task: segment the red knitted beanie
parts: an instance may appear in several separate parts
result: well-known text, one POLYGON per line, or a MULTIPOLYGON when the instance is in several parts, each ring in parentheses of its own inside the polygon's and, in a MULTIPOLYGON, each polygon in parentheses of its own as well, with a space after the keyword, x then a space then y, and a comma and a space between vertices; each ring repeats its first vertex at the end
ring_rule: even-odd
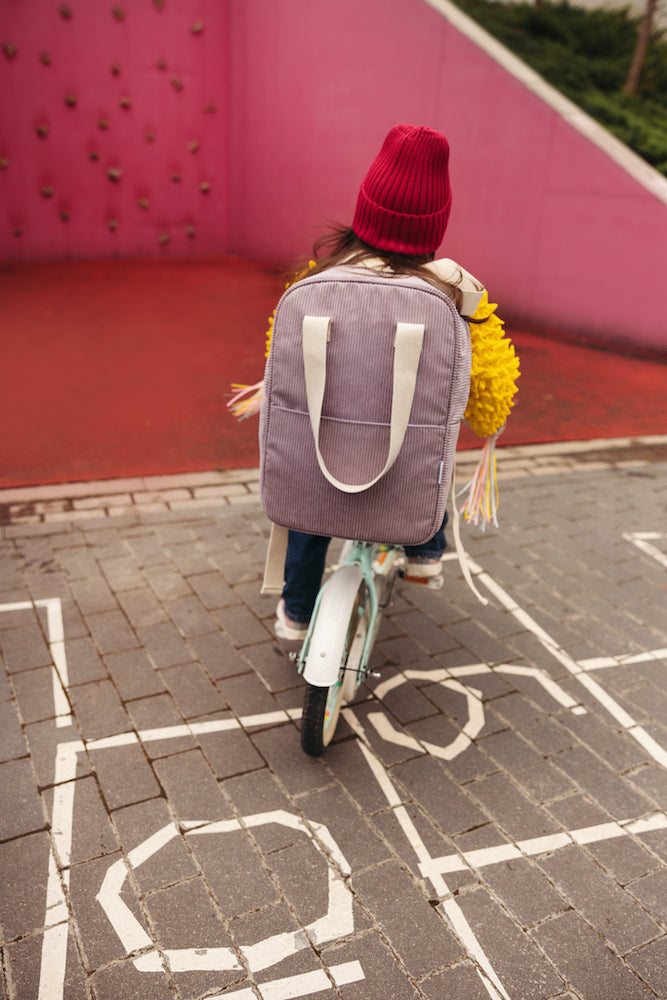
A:
POLYGON ((352 227, 358 238, 374 247, 392 252, 413 255, 424 255, 436 252, 445 233, 451 206, 451 192, 448 173, 449 145, 445 136, 429 128, 400 124, 391 129, 361 185, 352 227))

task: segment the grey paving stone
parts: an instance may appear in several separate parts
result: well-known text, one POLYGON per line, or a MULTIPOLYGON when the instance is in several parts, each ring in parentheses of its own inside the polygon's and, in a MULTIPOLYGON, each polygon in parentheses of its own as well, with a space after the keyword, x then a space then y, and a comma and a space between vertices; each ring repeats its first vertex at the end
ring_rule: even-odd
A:
POLYGON ((484 881, 505 904, 518 923, 523 927, 534 925, 568 908, 568 903, 553 887, 538 868, 527 859, 517 859, 509 862, 484 866, 481 875, 484 881))
POLYGON ((238 829, 220 833, 204 833, 188 836, 191 848, 208 886, 225 916, 230 919, 280 901, 280 895, 273 880, 248 834, 243 830, 238 829))
POLYGON ((68 548, 61 548, 58 554, 58 561, 69 580, 74 580, 96 576, 98 572, 98 566, 89 547, 82 545, 68 548))
MULTIPOLYGON (((73 807, 69 864, 73 865, 112 853, 118 850, 118 842, 109 819, 108 813, 102 801, 96 781, 90 776, 73 782, 73 807)), ((53 789, 48 789, 44 795, 50 816, 53 816, 53 789)), ((59 863, 63 864, 65 859, 59 857, 59 863)))
POLYGON ((140 641, 158 668, 168 667, 191 661, 192 655, 187 645, 173 624, 169 623, 137 628, 137 634, 140 641))
POLYGON ((663 925, 667 924, 667 869, 663 869, 646 875, 626 888, 640 902, 653 917, 663 925))
POLYGON ((236 716, 242 719, 243 717, 275 713, 280 707, 276 700, 255 674, 249 672, 241 675, 218 680, 217 685, 223 697, 236 716))
POLYGON ((87 622, 98 650, 102 655, 115 652, 138 647, 140 644, 137 636, 131 628, 121 611, 96 614, 87 616, 87 622))
POLYGON ((231 815, 231 809, 206 761, 199 749, 189 750, 155 762, 154 769, 166 793, 170 806, 179 819, 190 821, 211 821, 216 819, 227 818, 231 815))
POLYGON ((464 956, 461 946, 454 938, 441 918, 429 904, 425 897, 396 861, 388 861, 371 870, 355 875, 352 880, 353 888, 360 898, 362 904, 392 949, 397 953, 411 976, 424 976, 464 956))
POLYGON ((124 591, 134 589, 145 584, 145 577, 135 558, 126 553, 118 556, 102 558, 99 562, 100 570, 106 578, 111 589, 114 593, 119 594, 124 591))
MULTIPOLYGON (((355 740, 328 746, 324 759, 326 767, 356 801, 365 816, 387 807, 387 800, 377 782, 368 780, 370 772, 369 766, 355 740)), ((401 787, 397 792, 403 801, 408 797, 401 787)))
POLYGON ((166 561, 162 546, 159 540, 151 530, 147 534, 136 534, 130 537, 126 537, 125 544, 136 560, 138 565, 141 567, 163 563, 166 561))
POLYGON ((0 763, 0 841, 41 830, 46 826, 41 800, 36 788, 30 760, 25 758, 0 763))
POLYGON ((72 594, 82 614, 87 615, 93 613, 99 613, 118 610, 118 604, 107 583, 103 576, 98 574, 86 578, 73 581, 71 585, 72 594))
POLYGON ((347 1000, 416 1000, 420 995, 408 977, 398 966, 393 955, 377 933, 369 932, 346 943, 325 949, 323 957, 328 967, 349 962, 359 962, 364 975, 363 979, 339 987, 340 995, 347 1000))
POLYGON ((285 650, 278 645, 277 641, 270 641, 256 645, 246 646, 243 650, 243 656, 250 663, 269 691, 278 692, 294 687, 299 686, 303 683, 298 675, 295 664, 286 654, 285 650))
POLYGON ((629 780, 641 790, 646 795, 650 796, 657 804, 664 804, 667 800, 667 773, 664 768, 657 764, 650 763, 628 775, 629 780))
POLYGON ((183 736, 185 721, 177 709, 170 694, 164 693, 127 702, 126 708, 138 733, 146 754, 150 760, 178 753, 195 746, 195 739, 189 732, 183 736))
POLYGON ((286 903, 280 902, 252 911, 230 921, 231 934, 238 947, 246 947, 259 944, 277 934, 298 935, 297 940, 300 950, 279 960, 280 954, 279 949, 274 952, 274 961, 263 970, 254 972, 254 979, 258 982, 265 983, 271 980, 287 978, 322 969, 322 964, 286 903))
POLYGON ((75 638, 71 638, 66 630, 66 653, 70 686, 108 678, 108 673, 96 649, 89 636, 75 638))
MULTIPOLYGON (((235 809, 242 816, 254 815, 258 812, 267 813, 285 812, 291 814, 298 814, 293 803, 280 787, 276 778, 265 768, 250 773, 233 777, 223 782, 223 788, 232 801, 235 809)), ((288 826, 277 821, 253 827, 251 835, 264 855, 268 855, 307 838, 309 834, 300 826, 288 826)))
POLYGON ((625 836, 606 841, 599 841, 587 845, 587 850, 595 859, 620 885, 624 886, 658 868, 660 864, 659 859, 655 857, 640 843, 628 836, 625 836))
POLYGON ((136 802, 153 797, 160 789, 141 747, 133 744, 128 746, 91 750, 90 754, 107 807, 112 810, 136 802))
POLYGON ((106 666, 120 697, 124 701, 128 701, 138 698, 143 698, 163 691, 165 687, 162 678, 145 652, 141 649, 135 649, 122 652, 107 654, 104 659, 106 666))
POLYGON ((487 1000, 489 994, 477 969, 470 963, 464 962, 420 982, 420 990, 428 1000, 483 1000, 487 1000))
MULTIPOLYGON (((74 866, 71 870, 69 894, 83 954, 84 967, 90 972, 110 962, 122 959, 125 955, 125 948, 96 898, 110 866, 122 859, 121 854, 112 854, 74 866)), ((123 892, 123 900, 139 923, 145 927, 145 922, 131 887, 129 892, 123 892)))
POLYGON ((422 756, 395 767, 392 772, 408 793, 446 834, 453 835, 483 824, 487 821, 487 816, 469 796, 458 788, 447 776, 436 760, 430 756, 422 756))
MULTIPOLYGON (((198 877, 151 893, 146 897, 146 904, 159 944, 166 949, 189 948, 200 950, 218 948, 233 948, 232 941, 225 931, 202 878, 198 877)), ((239 970, 210 970, 206 971, 171 972, 181 997, 197 997, 219 991, 222 987, 239 979, 239 970)))
POLYGON ((0 844, 0 870, 2 874, 2 891, 0 895, 0 922, 4 942, 9 942, 35 932, 44 926, 46 914, 46 890, 50 842, 47 832, 38 832, 0 844))
POLYGON ((243 656, 238 652, 230 641, 220 632, 213 632, 203 635, 191 636, 188 640, 189 647, 210 676, 217 680, 249 672, 250 668, 249 661, 245 658, 246 650, 243 656))
POLYGON ((43 634, 38 624, 34 622, 0 632, 0 649, 4 658, 7 669, 10 674, 20 671, 50 665, 52 661, 51 655, 43 634))
POLYGON ((650 800, 634 789, 629 782, 618 776, 592 753, 584 747, 576 747, 559 753, 553 760, 577 785, 589 792, 594 799, 616 819, 624 819, 643 815, 651 806, 650 800))
MULTIPOLYGON (((56 780, 56 757, 61 751, 63 745, 81 746, 80 735, 76 727, 70 726, 58 729, 54 727, 53 721, 44 721, 25 726, 24 730, 38 787, 42 789, 54 784, 56 780)), ((85 753, 77 753, 75 777, 81 777, 91 772, 90 763, 85 753)))
POLYGON ((167 614, 155 595, 145 585, 141 588, 123 591, 118 596, 118 601, 131 624, 134 628, 154 625, 168 620, 167 614))
POLYGON ((184 836, 177 826, 165 798, 159 797, 114 811, 113 820, 119 834, 125 855, 168 827, 179 830, 161 849, 133 867, 133 876, 141 892, 146 893, 193 878, 198 870, 184 836))
POLYGON ((621 997, 625 1000, 649 1000, 652 994, 634 975, 618 956, 611 950, 577 913, 570 911, 544 923, 533 932, 535 938, 548 957, 561 972, 563 977, 584 1000, 596 1000, 600 997, 621 997))
POLYGON ((94 973, 91 977, 91 983, 94 990, 95 1000, 129 1000, 173 1000, 178 996, 165 975, 156 975, 148 976, 144 973, 137 972, 131 960, 115 963, 94 973))
POLYGON ((189 542, 184 544, 170 544, 168 552, 170 559, 174 563, 181 574, 186 577, 192 575, 203 574, 211 571, 212 566, 207 554, 189 542))
MULTIPOLYGON (((403 865, 417 881, 423 881, 426 893, 434 892, 432 884, 429 879, 425 879, 420 867, 420 857, 411 839, 415 831, 431 858, 445 857, 453 853, 451 839, 444 835, 430 820, 418 806, 413 803, 408 803, 398 809, 388 809, 374 814, 370 820, 373 829, 377 831, 388 846, 395 857, 399 857, 403 865)), ((454 887, 459 888, 463 884, 471 884, 475 879, 473 873, 466 867, 465 878, 458 880, 459 872, 447 874, 447 884, 450 889, 454 887)), ((378 862, 383 860, 386 855, 382 852, 375 858, 378 862)))
POLYGON ((102 737, 129 731, 131 727, 130 720, 114 686, 110 680, 100 680, 70 688, 69 695, 77 722, 83 735, 86 740, 98 739, 102 737))
POLYGON ((266 628, 245 608, 241 605, 218 609, 214 612, 215 618, 235 645, 239 647, 247 646, 266 641, 270 634, 266 628))
POLYGON ((189 583, 172 564, 161 564, 159 565, 146 567, 143 572, 154 592, 160 600, 169 600, 192 595, 192 589, 189 583))
POLYGON ((181 713, 185 719, 192 719, 225 708, 226 704, 214 682, 205 673, 197 663, 177 665, 161 671, 161 676, 169 689, 181 713))
MULTIPOLYGON (((255 748, 248 735, 240 727, 207 734, 197 733, 197 741, 205 757, 216 777, 220 780, 265 767, 265 761, 255 748)), ((214 719, 233 719, 230 711, 197 720, 205 723, 214 719)))
POLYGON ((308 821, 324 825, 327 829, 345 858, 353 873, 391 857, 389 851, 372 827, 359 813, 357 808, 339 785, 335 785, 300 797, 298 802, 300 810, 308 821))
POLYGON ((629 956, 627 960, 632 969, 651 987, 658 997, 667 996, 667 935, 629 956))
POLYGON ((184 637, 217 631, 216 621, 210 616, 197 596, 193 595, 174 599, 164 602, 164 607, 179 631, 184 637))
POLYGON ((457 623, 452 623, 447 626, 448 633, 460 644, 470 651, 474 660, 490 664, 505 662, 511 659, 509 649, 505 644, 501 643, 474 621, 466 621, 457 623))
POLYGON ((563 990, 566 984, 527 934, 522 933, 516 924, 510 920, 485 889, 480 888, 466 893, 459 900, 463 913, 503 986, 510 996, 521 996, 522 1000, 541 1000, 563 990))
POLYGON ((458 647, 460 642, 419 610, 413 610, 399 614, 392 613, 392 621, 400 627, 406 634, 412 638, 430 655, 447 651, 458 647))
POLYGON ((208 572, 199 574, 188 575, 188 583, 198 596, 205 608, 211 610, 241 603, 239 596, 225 581, 219 572, 208 572))
MULTIPOLYGON (((381 699, 382 706, 396 719, 403 724, 412 722, 436 714, 436 709, 433 703, 424 693, 428 694, 433 685, 416 686, 407 678, 401 683, 386 693, 381 699)), ((370 678, 363 687, 375 691, 378 686, 389 680, 401 675, 400 671, 392 667, 383 668, 379 679, 370 678)))
POLYGON ((487 814, 498 822, 509 835, 516 839, 523 839, 542 836, 556 832, 557 828, 545 811, 539 808, 526 796, 516 788, 506 775, 496 774, 468 786, 468 791, 481 805, 487 814))
POLYGON ((574 737, 561 723, 561 719, 551 718, 538 710, 520 693, 513 693, 494 701, 490 709, 507 722, 526 739, 533 744, 542 755, 548 756, 573 745, 574 737))
POLYGON ((614 947, 622 954, 646 944, 660 933, 660 927, 635 902, 630 895, 619 887, 590 860, 579 847, 563 848, 551 856, 540 860, 540 867, 570 901, 573 907, 614 947))
POLYGON ((307 756, 301 749, 298 735, 292 725, 286 725, 254 733, 251 738, 253 743, 271 769, 291 796, 299 795, 331 784, 331 779, 322 760, 307 756))
MULTIPOLYGON (((10 701, 0 702, 0 762, 12 760, 27 756, 27 749, 16 708, 10 701)), ((32 671, 27 675, 16 675, 16 677, 31 676, 36 672, 32 671)))
POLYGON ((515 733, 508 730, 484 738, 483 745, 484 752, 489 754, 506 771, 512 774, 515 780, 536 802, 541 803, 566 794, 574 790, 572 782, 540 754, 531 748, 528 743, 515 733))
MULTIPOLYGON (((39 995, 41 959, 44 939, 43 934, 34 934, 9 946, 6 950, 8 973, 12 983, 11 992, 5 995, 13 1000, 32 1000, 39 995)), ((67 942, 65 975, 62 987, 62 1000, 89 1000, 90 996, 89 986, 82 967, 72 932, 70 931, 67 942)), ((0 996, 4 995, 0 985, 0 996)))

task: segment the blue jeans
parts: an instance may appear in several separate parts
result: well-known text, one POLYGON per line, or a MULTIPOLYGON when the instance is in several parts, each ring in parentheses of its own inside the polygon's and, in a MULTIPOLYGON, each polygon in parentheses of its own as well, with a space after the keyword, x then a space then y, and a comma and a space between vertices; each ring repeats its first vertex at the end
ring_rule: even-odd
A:
MULTIPOLYGON (((327 551, 331 538, 327 537, 298 532, 290 530, 285 565, 285 582, 282 593, 287 617, 293 622, 303 624, 309 621, 321 582, 324 571, 327 551)), ((421 545, 404 547, 408 559, 423 556, 438 558, 443 554, 446 548, 444 529, 448 519, 446 511, 441 527, 431 539, 421 545)))

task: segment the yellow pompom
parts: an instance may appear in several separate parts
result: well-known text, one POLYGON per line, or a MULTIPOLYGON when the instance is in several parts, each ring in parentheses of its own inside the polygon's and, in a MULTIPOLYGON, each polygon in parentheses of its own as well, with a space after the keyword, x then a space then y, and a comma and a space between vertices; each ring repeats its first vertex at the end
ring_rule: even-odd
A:
MULTIPOLYGON (((316 260, 309 260, 307 267, 298 272, 292 280, 292 281, 286 283, 285 290, 286 290, 293 284, 305 277, 306 277, 309 271, 316 266, 316 260)), ((269 325, 266 335, 265 360, 269 357, 273 328, 273 324, 275 316, 275 309, 268 321, 269 325)))
POLYGON ((473 319, 481 322, 470 323, 472 354, 471 385, 468 403, 464 418, 475 434, 481 437, 487 437, 495 434, 503 428, 513 404, 513 398, 517 391, 516 381, 520 375, 518 358, 510 340, 504 336, 504 325, 502 320, 494 314, 498 305, 489 303, 487 294, 485 291, 473 319))

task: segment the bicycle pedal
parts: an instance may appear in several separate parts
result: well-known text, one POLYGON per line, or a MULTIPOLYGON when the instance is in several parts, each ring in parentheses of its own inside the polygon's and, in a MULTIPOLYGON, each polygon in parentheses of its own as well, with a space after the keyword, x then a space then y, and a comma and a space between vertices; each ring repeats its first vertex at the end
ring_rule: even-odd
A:
POLYGON ((412 576, 407 574, 403 574, 402 578, 404 582, 412 583, 438 590, 443 588, 444 582, 444 576, 441 574, 437 576, 428 577, 416 576, 412 576))

